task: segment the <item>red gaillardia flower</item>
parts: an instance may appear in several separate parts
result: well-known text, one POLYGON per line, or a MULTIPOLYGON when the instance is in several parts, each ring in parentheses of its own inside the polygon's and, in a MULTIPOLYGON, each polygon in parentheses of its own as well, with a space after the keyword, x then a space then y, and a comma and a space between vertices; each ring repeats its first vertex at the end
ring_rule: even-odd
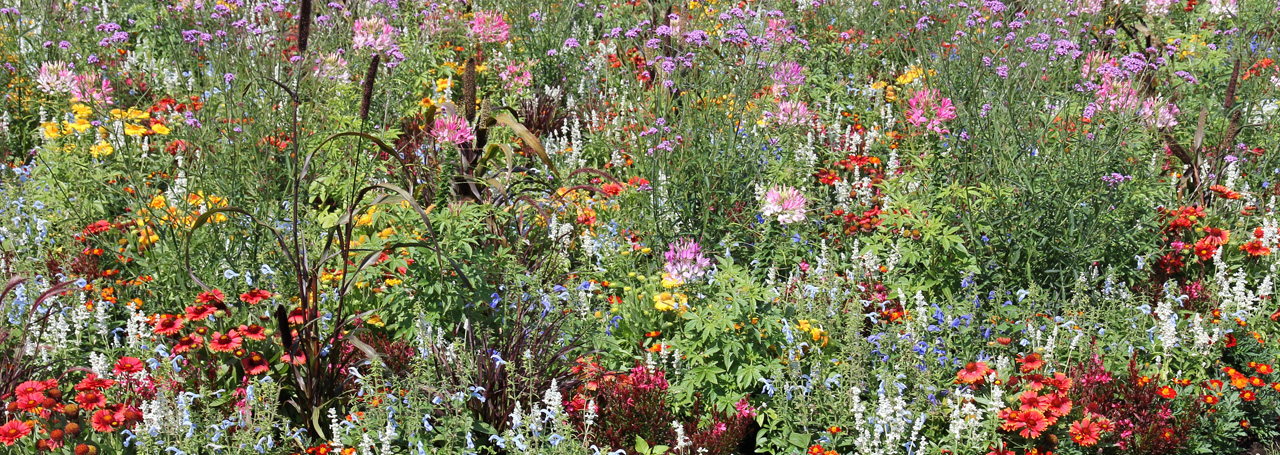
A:
POLYGON ((204 344, 203 338, 197 334, 193 333, 179 339, 177 344, 173 347, 172 352, 176 354, 180 354, 192 350, 201 348, 204 344))
POLYGON ((272 296, 271 292, 259 289, 255 289, 240 295, 240 299, 248 304, 253 305, 272 296))
POLYGON ((184 327, 182 318, 174 315, 164 315, 157 319, 153 331, 157 334, 168 336, 176 334, 184 327))
POLYGON ((76 395, 76 401, 84 410, 93 410, 106 405, 105 397, 101 393, 94 391, 90 392, 82 392, 76 395))
POLYGON ((122 426, 124 419, 123 413, 115 412, 109 409, 100 409, 93 414, 91 420, 92 427, 95 431, 102 432, 112 432, 122 426))
POLYGON ((957 372, 957 381, 964 384, 974 384, 983 380, 992 370, 983 362, 969 362, 964 368, 957 372))
POLYGON ((3 443, 7 446, 11 446, 19 440, 31 434, 32 430, 32 425, 19 420, 12 420, 0 427, 0 443, 3 443))
POLYGON ((141 360, 135 357, 124 356, 120 358, 116 364, 113 371, 114 373, 119 374, 125 373, 130 374, 140 372, 144 370, 145 366, 141 360))
POLYGON ((260 341, 265 340, 266 336, 265 329, 257 324, 250 325, 241 325, 238 330, 241 335, 252 340, 260 341))
POLYGON ((242 346, 242 337, 233 329, 224 334, 218 332, 214 332, 209 341, 209 349, 216 352, 232 352, 242 346))
POLYGON ((246 373, 250 375, 259 375, 265 373, 269 370, 269 364, 265 357, 263 357, 259 352, 253 352, 241 359, 242 365, 246 373))

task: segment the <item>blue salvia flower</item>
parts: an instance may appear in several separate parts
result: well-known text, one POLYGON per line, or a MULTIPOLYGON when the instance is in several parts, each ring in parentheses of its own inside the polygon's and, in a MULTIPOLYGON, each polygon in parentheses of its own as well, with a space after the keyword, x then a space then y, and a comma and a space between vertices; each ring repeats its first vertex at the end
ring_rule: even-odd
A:
POLYGON ((488 440, 495 443, 498 447, 504 449, 506 448, 505 443, 505 439, 495 434, 490 436, 488 440))
POLYGON ((548 438, 548 442, 554 447, 564 440, 565 438, 557 434, 553 434, 548 438))

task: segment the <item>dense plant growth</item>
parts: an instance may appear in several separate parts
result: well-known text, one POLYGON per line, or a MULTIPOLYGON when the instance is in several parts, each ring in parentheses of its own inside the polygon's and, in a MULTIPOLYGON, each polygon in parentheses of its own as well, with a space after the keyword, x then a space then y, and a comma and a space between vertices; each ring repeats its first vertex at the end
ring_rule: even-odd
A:
POLYGON ((1280 446, 1280 308, 1274 298, 1280 254, 1280 72, 1274 0, 634 0, 623 2, 333 0, 11 1, 0 8, 0 273, 0 453, 125 454, 949 454, 1276 453, 1280 446))

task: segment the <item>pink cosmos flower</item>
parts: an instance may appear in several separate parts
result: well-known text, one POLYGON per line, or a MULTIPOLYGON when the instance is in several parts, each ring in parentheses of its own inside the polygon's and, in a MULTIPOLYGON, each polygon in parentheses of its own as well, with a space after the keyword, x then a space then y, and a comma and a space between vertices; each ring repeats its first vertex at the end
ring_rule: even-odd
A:
POLYGON ((805 220, 805 207, 807 200, 799 190, 788 186, 780 187, 775 186, 766 193, 762 214, 767 217, 777 216, 778 221, 783 225, 805 220))
POLYGON ((451 114, 437 117, 433 125, 432 135, 438 142, 459 145, 471 141, 475 139, 474 133, 466 120, 459 116, 451 114))
POLYGON ((506 41, 509 36, 509 26, 498 12, 479 12, 475 14, 470 26, 469 36, 482 43, 494 43, 506 41))

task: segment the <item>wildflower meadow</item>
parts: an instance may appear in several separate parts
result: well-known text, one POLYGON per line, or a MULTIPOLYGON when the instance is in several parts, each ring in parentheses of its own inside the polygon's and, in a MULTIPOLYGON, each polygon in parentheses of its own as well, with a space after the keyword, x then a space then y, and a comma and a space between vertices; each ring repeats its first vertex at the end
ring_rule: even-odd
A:
POLYGON ((0 7, 0 454, 886 455, 1280 454, 1280 77, 1280 2, 1265 0, 5 0, 0 7))

